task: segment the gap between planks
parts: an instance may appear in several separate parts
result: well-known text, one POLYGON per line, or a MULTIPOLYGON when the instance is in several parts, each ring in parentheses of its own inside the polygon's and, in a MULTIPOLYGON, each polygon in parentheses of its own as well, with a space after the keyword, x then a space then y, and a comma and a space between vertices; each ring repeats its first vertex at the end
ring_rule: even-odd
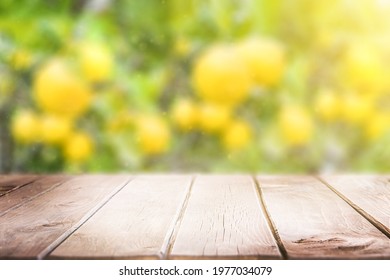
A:
POLYGON ((254 183, 254 184, 259 201, 260 205, 262 208, 264 212, 269 228, 270 228, 277 245, 280 253, 283 259, 288 259, 288 256, 287 251, 284 245, 276 227, 270 215, 269 211, 267 207, 262 193, 261 186, 260 182, 256 179, 256 175, 252 175, 251 177, 254 183))
POLYGON ((263 259, 275 258, 280 259, 281 255, 271 229, 269 226, 257 193, 256 187, 251 176, 228 177, 218 176, 198 176, 195 181, 188 204, 186 211, 177 231, 177 235, 174 241, 168 256, 169 259, 263 259), (244 215, 235 223, 231 219, 236 215, 244 215), (242 190, 247 191, 245 195, 241 195, 235 200, 236 195, 242 190), (225 233, 225 211, 227 211, 227 222, 228 227, 225 233), (249 223, 244 221, 249 217, 254 218, 249 223), (214 202, 210 197, 221 196, 214 202), (206 204, 200 204, 205 196, 206 204), (249 205, 246 204, 248 198, 250 198, 249 205), (231 183, 227 178, 234 179, 231 183), (212 207, 206 211, 204 208, 212 207), (236 254, 232 253, 236 249, 236 254), (231 205, 230 202, 236 202, 231 205))
POLYGON ((120 185, 115 189, 104 199, 94 207, 88 212, 75 224, 67 230, 49 245, 43 250, 38 254, 37 259, 41 260, 45 258, 47 256, 54 250, 78 229, 86 222, 106 204, 119 192, 130 182, 135 178, 131 177, 121 185, 120 185))
POLYGON ((353 202, 343 194, 339 191, 333 187, 325 180, 321 177, 319 176, 315 176, 316 180, 317 179, 337 195, 342 199, 349 205, 357 212, 367 220, 375 227, 385 235, 389 238, 390 238, 390 233, 386 226, 385 226, 364 210, 353 202))
POLYGON ((336 193, 332 191, 314 176, 280 176, 259 176, 255 178, 261 183, 264 200, 269 208, 269 213, 278 229, 279 234, 282 239, 288 254, 288 259, 311 259, 315 258, 322 259, 339 259, 362 258, 366 259, 375 258, 388 258, 389 246, 388 239, 364 217, 358 213, 336 193), (335 202, 330 209, 329 206, 335 202))
POLYGON ((100 210, 51 253, 47 258, 60 259, 68 258, 87 259, 163 259, 162 253, 165 253, 177 219, 187 195, 192 176, 144 176, 140 175, 128 184, 100 210), (107 227, 111 228, 109 234, 102 233, 107 227))
POLYGON ((172 224, 172 225, 167 232, 166 238, 165 239, 162 245, 160 255, 160 259, 168 259, 173 247, 174 243, 176 239, 177 233, 179 229, 186 210, 191 194, 194 182, 195 182, 196 176, 197 175, 193 175, 191 178, 190 184, 187 188, 186 193, 180 207, 179 208, 172 224))

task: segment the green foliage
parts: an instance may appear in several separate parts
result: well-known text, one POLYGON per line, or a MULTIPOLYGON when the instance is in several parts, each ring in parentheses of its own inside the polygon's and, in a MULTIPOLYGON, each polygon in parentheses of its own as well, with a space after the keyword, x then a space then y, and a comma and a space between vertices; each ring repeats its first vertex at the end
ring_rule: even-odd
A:
MULTIPOLYGON (((230 0, 226 1, 208 0, 80 1, 74 0, 60 1, 2 0, 0 6, 0 124, 5 132, 0 133, 0 171, 59 172, 138 170, 155 171, 177 170, 275 172, 317 172, 327 170, 371 171, 386 172, 390 169, 388 144, 390 122, 384 124, 383 133, 372 139, 365 134, 375 118, 369 115, 364 123, 353 123, 345 119, 345 104, 344 98, 352 93, 362 99, 358 102, 371 102, 374 110, 390 116, 390 83, 383 81, 389 78, 390 52, 390 23, 387 14, 390 10, 389 6, 380 6, 376 1, 362 0, 358 4, 345 0, 314 1, 306 0, 289 1, 277 0, 230 0), (185 97, 199 107, 207 101, 199 97, 192 78, 194 66, 205 50, 215 45, 228 43, 234 46, 252 37, 274 39, 284 47, 286 56, 285 70, 279 82, 274 86, 262 85, 252 87, 246 100, 232 109, 232 119, 246 121, 253 131, 252 139, 245 147, 236 151, 230 151, 223 147, 220 134, 208 133, 199 128, 184 131, 175 124, 171 110, 176 101, 185 97), (11 129, 17 112, 27 109, 39 115, 46 113, 34 98, 34 85, 37 73, 48 60, 62 57, 71 67, 73 73, 89 86, 93 94, 93 100, 87 112, 72 121, 74 131, 86 131, 94 141, 94 151, 87 160, 75 163, 63 153, 64 147, 45 143, 38 139, 30 143, 22 143, 11 129), (315 127, 310 141, 300 146, 291 145, 281 133, 278 115, 284 108, 292 105, 306 108, 315 127), (100 82, 87 81, 80 60, 79 48, 82 43, 102 45, 110 52, 113 66, 110 77, 100 82), (144 115, 153 116, 163 121, 170 134, 168 151, 152 154, 142 151, 138 142, 139 119, 144 115), (357 85, 346 71, 346 58, 353 46, 365 45, 370 53, 377 55, 381 65, 376 69, 375 59, 365 53, 359 63, 367 68, 357 73, 369 77, 381 71, 385 78, 375 80, 372 85, 357 85), (337 92, 342 112, 333 121, 325 121, 318 112, 316 99, 322 88, 337 92), (12 165, 4 165, 8 157, 12 165)), ((156 142, 163 138, 155 135, 156 142)))

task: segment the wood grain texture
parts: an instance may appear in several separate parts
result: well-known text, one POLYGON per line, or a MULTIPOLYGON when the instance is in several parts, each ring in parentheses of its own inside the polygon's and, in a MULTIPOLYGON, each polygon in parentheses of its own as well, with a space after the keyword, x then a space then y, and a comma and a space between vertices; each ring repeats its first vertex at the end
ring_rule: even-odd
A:
POLYGON ((258 176, 258 181, 270 216, 287 251, 288 257, 294 259, 317 259, 321 258, 338 259, 351 259, 390 258, 390 240, 382 233, 338 196, 322 183, 313 177, 303 176, 258 176))
POLYGON ((321 178, 333 188, 345 197, 345 199, 360 211, 363 211, 369 215, 368 219, 373 219, 373 223, 378 225, 379 227, 383 227, 390 237, 390 182, 388 178, 384 176, 370 175, 339 175, 337 176, 321 176, 321 178))
POLYGON ((0 258, 4 259, 13 258, 20 258, 24 259, 37 258, 39 254, 70 228, 79 222, 94 207, 112 192, 119 185, 124 185, 128 180, 128 176, 113 176, 88 175, 84 176, 78 176, 70 180, 48 192, 24 204, 13 211, 11 211, 0 217, 0 258))
POLYGON ((142 175, 137 177, 124 188, 98 212, 55 250, 51 253, 50 258, 86 258, 113 259, 111 258, 128 259, 147 258, 154 259, 161 258, 165 253, 166 248, 165 244, 171 233, 172 227, 175 223, 191 182, 191 176, 179 175, 142 175))
POLYGON ((32 182, 38 178, 38 176, 36 175, 22 175, 16 174, 14 175, 1 175, 0 178, 0 197, 32 182))
POLYGON ((254 182, 250 176, 232 175, 221 176, 215 175, 201 175, 195 179, 189 200, 170 254, 170 258, 281 258, 279 252, 259 202, 254 182))
POLYGON ((50 176, 46 176, 38 179, 24 186, 13 191, 3 195, 0 199, 0 216, 2 216, 9 211, 19 206, 28 201, 33 199, 42 194, 48 191, 62 183, 64 183, 70 176, 56 175, 52 175, 50 176))

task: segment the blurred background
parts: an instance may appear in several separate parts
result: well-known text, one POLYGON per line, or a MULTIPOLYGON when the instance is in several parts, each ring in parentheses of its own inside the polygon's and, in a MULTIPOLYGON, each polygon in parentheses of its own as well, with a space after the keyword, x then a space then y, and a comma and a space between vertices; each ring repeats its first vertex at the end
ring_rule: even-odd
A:
POLYGON ((166 172, 254 172, 269 173, 344 172, 390 172, 390 0, 334 0, 322 1, 300 0, 226 0, 146 0, 140 1, 84 0, 1 0, 0 5, 0 172, 166 172))

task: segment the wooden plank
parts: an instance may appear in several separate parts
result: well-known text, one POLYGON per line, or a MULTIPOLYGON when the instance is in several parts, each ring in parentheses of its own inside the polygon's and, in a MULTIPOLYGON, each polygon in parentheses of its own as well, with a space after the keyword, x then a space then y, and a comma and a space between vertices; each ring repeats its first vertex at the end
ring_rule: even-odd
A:
POLYGON ((194 183, 185 213, 171 251, 170 258, 281 258, 280 254, 259 202, 254 182, 250 176, 238 175, 228 175, 224 176, 212 175, 203 175, 197 177, 194 183))
POLYGON ((163 257, 175 223, 191 183, 191 176, 179 175, 144 175, 136 178, 123 189, 108 203, 53 252, 49 257, 54 258, 89 259, 93 258, 108 259, 131 259, 142 258, 155 259, 163 257))
POLYGON ((56 175, 52 175, 50 176, 46 176, 36 180, 28 184, 21 188, 19 188, 12 192, 6 194, 0 198, 0 216, 2 216, 9 211, 18 207, 24 203, 35 198, 40 195, 52 189, 60 184, 65 182, 70 176, 56 175))
POLYGON ((0 217, 0 258, 4 259, 15 258, 28 259, 33 258, 37 258, 53 244, 60 239, 64 239, 80 221, 86 220, 92 213, 90 211, 113 193, 118 188, 124 185, 130 179, 126 176, 106 176, 92 175, 90 176, 79 176, 72 179, 52 190, 18 207, 15 211, 11 211, 0 217))
POLYGON ((28 175, 13 174, 9 175, 4 175, 0 176, 0 197, 5 195, 6 194, 11 192, 32 182, 38 178, 38 176, 36 175, 28 175))
POLYGON ((341 175, 335 176, 321 176, 321 179, 333 189, 359 212, 372 222, 377 227, 390 237, 390 182, 388 178, 384 176, 370 175, 341 175))
POLYGON ((294 259, 318 258, 333 259, 349 259, 390 258, 390 242, 388 238, 338 196, 322 183, 313 177, 303 176, 257 176, 268 212, 286 249, 288 257, 294 259))

